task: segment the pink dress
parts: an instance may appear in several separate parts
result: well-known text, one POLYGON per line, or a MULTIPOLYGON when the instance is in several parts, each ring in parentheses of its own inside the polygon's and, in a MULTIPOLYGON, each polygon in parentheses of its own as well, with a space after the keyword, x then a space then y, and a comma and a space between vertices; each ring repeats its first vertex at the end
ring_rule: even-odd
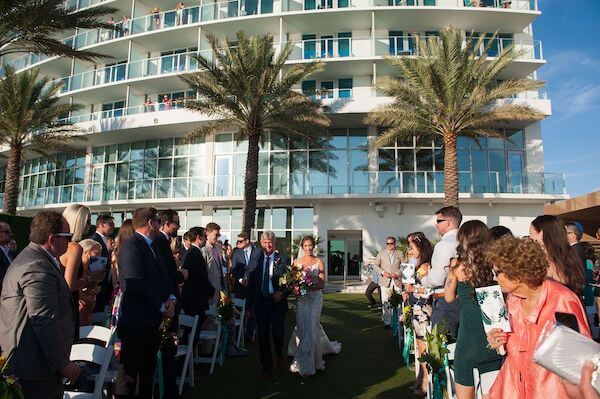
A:
POLYGON ((517 398, 522 399, 563 399, 567 397, 559 377, 555 374, 534 363, 532 357, 539 337, 546 323, 550 321, 555 321, 555 312, 572 313, 577 319, 580 331, 584 335, 591 337, 590 331, 584 309, 580 300, 577 295, 561 284, 551 280, 544 280, 538 304, 534 311, 528 316, 524 314, 521 304, 523 299, 510 295, 507 304, 513 333, 509 334, 507 346, 507 357, 494 384, 489 393, 491 399, 517 398))

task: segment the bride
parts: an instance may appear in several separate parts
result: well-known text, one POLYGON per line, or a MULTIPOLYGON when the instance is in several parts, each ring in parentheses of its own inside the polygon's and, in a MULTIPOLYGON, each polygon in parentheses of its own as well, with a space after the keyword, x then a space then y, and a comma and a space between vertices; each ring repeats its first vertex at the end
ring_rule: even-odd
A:
POLYGON ((299 266, 318 283, 312 286, 305 295, 297 297, 296 316, 296 327, 290 339, 288 347, 288 356, 295 356, 289 370, 299 373, 302 377, 316 374, 316 370, 325 370, 325 364, 322 355, 332 353, 338 354, 341 350, 341 344, 337 342, 330 342, 320 323, 320 317, 323 303, 324 273, 324 264, 322 260, 314 255, 315 243, 313 238, 305 235, 300 242, 301 251, 294 265, 299 266))

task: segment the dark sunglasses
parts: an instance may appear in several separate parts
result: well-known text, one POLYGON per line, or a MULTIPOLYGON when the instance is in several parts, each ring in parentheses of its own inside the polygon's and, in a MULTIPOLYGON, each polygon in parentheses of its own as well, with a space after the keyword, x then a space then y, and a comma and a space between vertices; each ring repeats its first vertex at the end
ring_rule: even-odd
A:
POLYGON ((239 244, 243 243, 245 240, 237 240, 236 243, 239 244))
POLYGON ((390 245, 394 245, 397 243, 392 242, 388 242, 385 244, 390 245))
POLYGON ((437 219, 436 222, 438 224, 442 222, 447 221, 447 219, 437 219))

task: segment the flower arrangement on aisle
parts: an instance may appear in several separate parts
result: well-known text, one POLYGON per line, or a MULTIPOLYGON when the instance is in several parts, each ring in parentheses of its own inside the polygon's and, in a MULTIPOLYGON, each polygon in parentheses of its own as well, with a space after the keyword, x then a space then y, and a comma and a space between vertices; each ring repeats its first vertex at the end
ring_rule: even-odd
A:
POLYGON ((427 346, 426 352, 419 357, 419 361, 426 363, 430 374, 432 376, 433 390, 432 399, 447 399, 447 384, 445 371, 445 367, 448 363, 447 355, 449 352, 446 347, 447 339, 445 334, 438 332, 438 327, 437 325, 433 327, 431 332, 426 331, 425 339, 427 346))
POLYGON ((398 309, 401 305, 403 300, 402 296, 396 289, 394 285, 392 285, 392 290, 388 297, 388 306, 392 313, 391 318, 392 322, 391 324, 392 334, 397 337, 398 331, 398 324, 400 320, 398 313, 398 309))
POLYGON ((17 378, 13 376, 6 375, 6 371, 10 357, 3 354, 0 358, 0 399, 24 399, 24 394, 20 385, 17 378))
POLYGON ((165 347, 170 340, 172 340, 176 346, 176 337, 171 332, 171 326, 173 319, 170 317, 163 319, 163 320, 159 328, 160 334, 160 341, 159 348, 157 354, 157 360, 155 372, 155 376, 154 380, 158 382, 159 390, 159 399, 162 399, 164 396, 164 385, 163 364, 162 360, 165 347))
POLYGON ((220 291, 220 298, 217 309, 217 313, 220 319, 222 325, 228 325, 233 319, 235 315, 235 309, 232 298, 223 291, 220 291))
POLYGON ((305 296, 311 288, 318 283, 315 279, 306 272, 301 264, 286 266, 286 271, 279 277, 279 283, 281 286, 285 286, 292 290, 295 296, 305 296))
POLYGON ((404 338, 402 355, 406 365, 409 365, 410 355, 410 351, 413 345, 414 341, 414 336, 413 315, 412 308, 408 303, 402 307, 402 323, 404 330, 404 338))

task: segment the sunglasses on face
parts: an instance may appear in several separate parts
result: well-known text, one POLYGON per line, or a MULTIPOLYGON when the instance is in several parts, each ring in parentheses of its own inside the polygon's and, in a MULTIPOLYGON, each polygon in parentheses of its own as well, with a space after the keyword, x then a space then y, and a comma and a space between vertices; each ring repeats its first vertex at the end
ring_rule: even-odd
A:
POLYGON ((238 244, 240 244, 246 241, 244 240, 237 240, 236 243, 238 244))
POLYGON ((395 245, 395 243, 393 242, 388 242, 385 244, 390 245, 395 245))
POLYGON ((437 219, 436 222, 438 224, 442 222, 447 221, 446 219, 437 219))

